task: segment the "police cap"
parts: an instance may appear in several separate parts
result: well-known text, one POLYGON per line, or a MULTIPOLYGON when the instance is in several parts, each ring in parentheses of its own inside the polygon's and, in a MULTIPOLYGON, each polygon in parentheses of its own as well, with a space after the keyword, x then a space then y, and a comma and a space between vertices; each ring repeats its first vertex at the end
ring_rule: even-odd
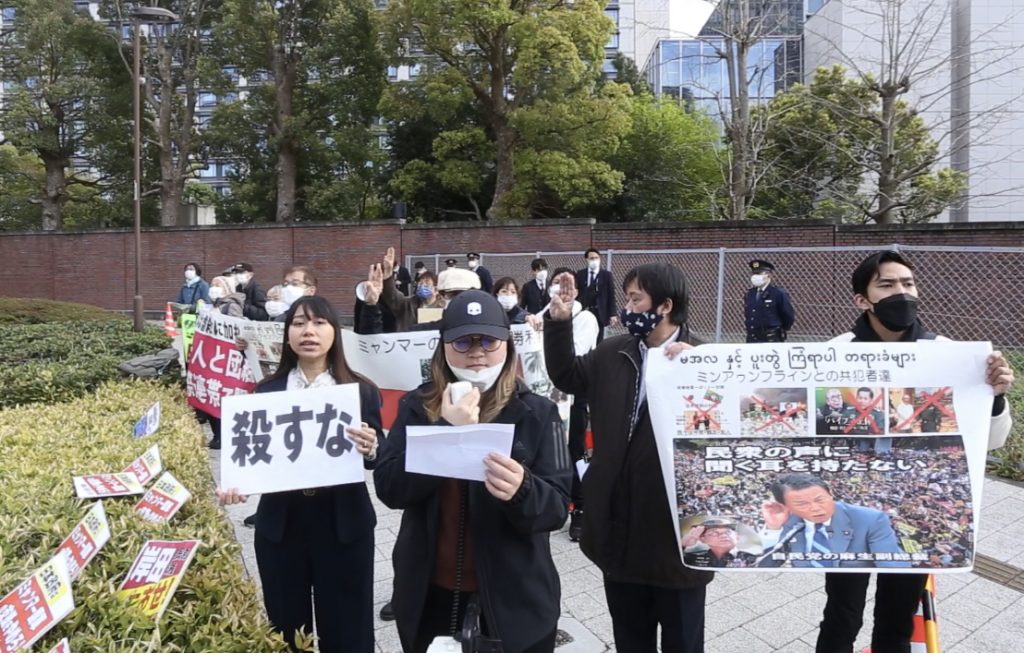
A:
POLYGON ((760 259, 756 260, 753 260, 748 263, 752 271, 757 272, 767 271, 770 272, 774 271, 774 266, 769 262, 765 260, 760 259))

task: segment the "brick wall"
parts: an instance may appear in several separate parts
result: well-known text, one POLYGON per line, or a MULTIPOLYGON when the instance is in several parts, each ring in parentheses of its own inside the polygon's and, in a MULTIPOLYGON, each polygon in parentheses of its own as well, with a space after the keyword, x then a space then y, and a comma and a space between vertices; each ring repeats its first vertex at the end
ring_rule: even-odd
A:
MULTIPOLYGON (((237 261, 251 262, 257 270, 256 277, 264 289, 279 282, 283 269, 293 264, 311 265, 319 277, 320 289, 345 315, 351 315, 355 285, 389 245, 400 254, 487 252, 582 251, 591 245, 603 250, 864 246, 897 243, 924 246, 995 246, 1024 247, 1024 223, 991 223, 894 227, 834 225, 810 221, 662 224, 595 224, 591 221, 541 221, 495 225, 476 223, 405 225, 392 221, 347 224, 277 225, 248 225, 147 230, 142 233, 143 261, 141 285, 147 311, 158 311, 178 293, 184 263, 198 262, 208 280, 237 261)), ((6 295, 78 301, 117 310, 130 310, 134 289, 134 238, 130 229, 88 232, 0 234, 0 282, 6 295)), ((694 259, 691 278, 713 275, 701 259, 694 259)), ((575 255, 565 262, 549 261, 553 265, 580 263, 575 255)))

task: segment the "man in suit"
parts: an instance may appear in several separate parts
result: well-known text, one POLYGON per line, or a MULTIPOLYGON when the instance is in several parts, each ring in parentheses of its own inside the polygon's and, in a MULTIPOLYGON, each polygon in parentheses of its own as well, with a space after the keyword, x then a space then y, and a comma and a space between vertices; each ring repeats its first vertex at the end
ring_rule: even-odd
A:
POLYGON ((615 305, 615 290, 613 277, 610 271, 601 269, 601 254, 596 248, 588 248, 585 253, 587 267, 576 272, 576 285, 580 292, 580 300, 584 308, 594 314, 601 329, 599 336, 599 343, 603 335, 604 329, 609 326, 618 326, 619 321, 615 305))
POLYGON ((493 279, 491 274, 488 269, 480 265, 480 255, 474 251, 467 254, 467 267, 478 275, 480 279, 480 289, 489 294, 492 292, 493 284, 493 279))
POLYGON ((744 320, 746 328, 746 343, 774 342, 784 342, 795 320, 795 312, 788 293, 780 287, 772 283, 774 267, 770 262, 763 260, 754 260, 749 263, 751 271, 751 287, 745 295, 744 320))
POLYGON ((396 289, 405 296, 409 296, 414 287, 412 276, 408 268, 396 261, 393 273, 394 276, 396 289))
POLYGON ((835 500, 828 485, 817 476, 805 473, 792 473, 781 476, 772 483, 771 490, 774 500, 762 504, 762 513, 765 523, 761 536, 765 552, 758 566, 767 567, 783 566, 783 560, 772 560, 775 553, 802 554, 803 559, 792 560, 791 565, 797 567, 842 568, 855 567, 910 567, 910 561, 893 561, 841 560, 841 554, 884 553, 903 553, 888 515, 878 510, 835 500))
POLYGON ((547 278, 548 272, 548 263, 542 258, 536 258, 531 263, 531 270, 534 278, 523 285, 521 296, 521 305, 530 315, 539 314, 549 303, 547 278))

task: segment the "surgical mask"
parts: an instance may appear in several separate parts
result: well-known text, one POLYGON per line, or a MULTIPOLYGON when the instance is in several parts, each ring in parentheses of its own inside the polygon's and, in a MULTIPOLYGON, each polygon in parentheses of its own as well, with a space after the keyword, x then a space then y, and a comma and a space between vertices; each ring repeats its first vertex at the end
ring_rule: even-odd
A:
POLYGON ((536 272, 535 278, 537 282, 543 284, 547 279, 547 270, 540 270, 536 272))
POLYGON ((911 294, 899 294, 887 297, 874 304, 872 311, 885 328, 894 332, 902 332, 911 327, 917 321, 917 311, 919 300, 911 294))
POLYGON ((211 299, 215 301, 224 297, 226 292, 221 288, 217 286, 214 286, 209 289, 209 295, 211 299))
POLYGON ((451 364, 445 357, 449 368, 458 380, 468 382, 478 389, 482 393, 487 391, 492 388, 498 379, 506 361, 502 361, 498 364, 478 370, 457 367, 451 364))
POLYGON ((283 286, 281 293, 281 297, 282 301, 290 306, 293 303, 305 294, 305 288, 294 285, 283 286))
POLYGON ((415 276, 418 277, 422 275, 425 272, 425 268, 420 268, 415 270, 415 276))
POLYGON ((637 312, 628 312, 623 308, 619 315, 620 321, 627 329, 630 334, 636 337, 645 338, 655 329, 662 320, 664 316, 651 311, 637 312))
POLYGON ((500 295, 496 298, 504 310, 509 311, 513 309, 518 303, 518 297, 515 295, 500 295))
POLYGON ((549 286, 548 293, 550 297, 554 297, 560 293, 561 289, 560 284, 553 284, 549 286))
POLYGON ((416 296, 422 299, 429 299, 433 294, 433 287, 425 284, 418 284, 416 291, 416 296))
POLYGON ((765 282, 765 275, 761 274, 753 274, 750 279, 751 287, 762 287, 765 282))
POLYGON ((233 275, 236 286, 245 286, 248 282, 250 280, 250 276, 246 273, 238 273, 233 275))
POLYGON ((590 271, 595 271, 595 272, 599 270, 601 265, 600 259, 588 259, 587 264, 590 271))
POLYGON ((184 278, 189 281, 193 280, 198 276, 194 269, 186 269, 184 273, 184 278))
POLYGON ((479 265, 479 261, 477 260, 472 260, 468 261, 468 268, 472 270, 475 270, 479 265))

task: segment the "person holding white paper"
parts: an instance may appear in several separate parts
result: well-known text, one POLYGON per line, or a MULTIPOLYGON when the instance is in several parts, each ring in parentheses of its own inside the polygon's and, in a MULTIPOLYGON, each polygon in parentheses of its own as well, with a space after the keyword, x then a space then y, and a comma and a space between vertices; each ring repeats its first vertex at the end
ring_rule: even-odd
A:
MULTIPOLYGON (((314 633, 313 607, 320 653, 371 653, 374 649, 373 614, 373 574, 375 513, 364 482, 301 490, 263 494, 257 507, 254 544, 267 613, 274 627, 296 651, 295 634, 298 629, 314 633)), ((373 468, 379 439, 383 439, 380 412, 381 398, 375 385, 350 370, 344 358, 339 320, 332 306, 321 296, 304 296, 294 301, 286 315, 284 345, 279 369, 257 386, 256 393, 300 390, 349 383, 359 383, 362 425, 345 429, 368 470, 373 468)), ((216 491, 222 503, 235 503, 246 500, 234 489, 216 491)))
POLYGON ((516 377, 516 360, 507 314, 495 298, 480 290, 462 292, 446 307, 440 330, 444 345, 436 349, 432 363, 432 380, 403 397, 396 421, 381 448, 374 474, 377 495, 389 508, 405 509, 393 556, 395 575, 394 611, 404 652, 423 653, 437 637, 452 637, 478 611, 480 640, 499 641, 503 653, 546 653, 553 650, 560 607, 560 583, 550 552, 549 533, 562 527, 566 521, 571 468, 562 422, 554 403, 529 391, 516 377), (461 426, 488 423, 514 424, 511 455, 489 454, 484 460, 485 481, 466 481, 408 472, 406 468, 407 429, 411 426, 461 426), (467 394, 453 401, 452 386, 459 380, 474 386, 467 394))

